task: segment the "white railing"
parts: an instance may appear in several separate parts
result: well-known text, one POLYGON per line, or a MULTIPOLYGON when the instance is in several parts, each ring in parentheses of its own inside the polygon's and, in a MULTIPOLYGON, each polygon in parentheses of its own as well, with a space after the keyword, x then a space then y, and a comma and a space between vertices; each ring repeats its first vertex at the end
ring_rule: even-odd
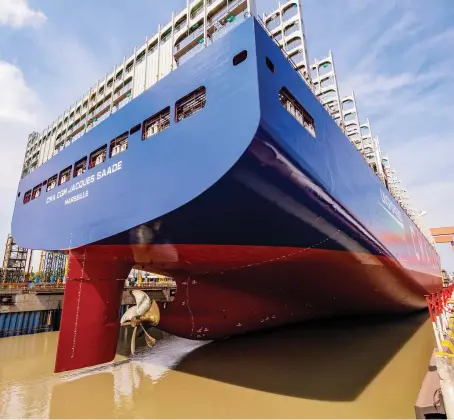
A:
POLYGON ((196 30, 190 34, 174 47, 174 53, 178 52, 194 40, 204 32, 204 28, 203 25, 199 27, 196 30))

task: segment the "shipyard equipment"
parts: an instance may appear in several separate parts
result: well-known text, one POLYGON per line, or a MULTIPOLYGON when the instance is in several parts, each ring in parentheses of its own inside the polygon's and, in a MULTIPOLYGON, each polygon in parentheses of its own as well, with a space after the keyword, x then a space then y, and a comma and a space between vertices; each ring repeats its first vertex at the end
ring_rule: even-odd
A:
POLYGON ((19 246, 14 242, 13 237, 9 234, 6 242, 1 277, 1 281, 4 283, 8 282, 17 283, 25 280, 27 262, 29 254, 28 249, 19 246))

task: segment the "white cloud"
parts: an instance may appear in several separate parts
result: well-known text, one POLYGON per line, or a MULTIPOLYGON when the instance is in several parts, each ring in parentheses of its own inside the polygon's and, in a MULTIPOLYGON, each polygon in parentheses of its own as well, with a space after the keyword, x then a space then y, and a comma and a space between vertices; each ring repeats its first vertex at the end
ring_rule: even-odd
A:
POLYGON ((32 10, 28 5, 26 0, 0 0, 0 25, 10 26, 14 28, 18 28, 26 26, 38 27, 44 23, 47 19, 44 13, 40 11, 32 10))
MULTIPOLYGON (((453 181, 454 175, 450 176, 451 160, 448 152, 448 158, 446 157, 447 151, 454 150, 454 140, 451 136, 443 137, 436 133, 429 135, 413 139, 410 138, 395 145, 389 151, 390 160, 392 165, 398 168, 402 168, 405 173, 405 183, 416 188, 431 185, 435 182, 446 187, 447 183, 451 183, 451 188, 454 189, 453 181)), ((439 188, 432 188, 431 192, 439 191, 439 188)))
POLYGON ((398 40, 407 35, 412 34, 419 30, 418 24, 419 22, 413 11, 407 11, 392 25, 383 29, 378 37, 372 40, 373 43, 362 49, 366 53, 359 59, 358 68, 365 69, 373 67, 378 59, 387 52, 387 48, 398 40))
POLYGON ((362 109, 366 108, 369 112, 384 111, 384 108, 391 106, 393 110, 392 117, 395 119, 397 111, 401 115, 405 114, 407 115, 422 112, 429 106, 436 103, 435 98, 444 93, 436 89, 430 89, 425 93, 423 102, 417 100, 420 92, 429 86, 436 80, 441 80, 447 75, 442 69, 438 70, 431 70, 418 74, 410 72, 396 73, 389 75, 375 71, 375 69, 371 69, 369 73, 354 73, 342 82, 341 94, 345 95, 354 90, 358 103, 358 107, 362 109))
POLYGON ((15 200, 15 196, 20 176, 27 138, 30 131, 24 124, 16 123, 4 123, 0 122, 0 151, 0 180, 0 197, 2 197, 0 209, 0 221, 2 222, 0 226, 0 244, 6 239, 6 235, 10 232, 10 224, 12 212, 15 200))
POLYGON ((454 38, 454 28, 449 28, 435 35, 425 38, 421 41, 412 46, 406 53, 407 57, 415 58, 415 56, 421 58, 421 56, 430 52, 433 52, 435 48, 442 47, 442 51, 449 54, 447 50, 443 47, 453 42, 454 38))
POLYGON ((76 39, 70 38, 64 33, 57 36, 54 28, 48 26, 47 31, 40 31, 33 38, 32 47, 38 52, 42 62, 34 63, 35 71, 39 71, 39 85, 36 85, 36 90, 29 84, 20 68, 0 59, 0 195, 3 203, 0 207, 0 245, 4 243, 11 228, 11 219, 28 136, 33 131, 40 131, 60 115, 79 97, 106 71, 110 69, 110 65, 104 63, 105 55, 97 56, 85 45, 76 39), (48 68, 43 64, 52 63, 48 68))
POLYGON ((12 64, 0 60, 0 121, 7 122, 19 122, 29 124, 35 123, 39 107, 39 101, 35 92, 28 86, 20 69, 12 64))
POLYGON ((10 230, 10 221, 23 159, 28 135, 33 129, 40 114, 41 104, 35 91, 29 87, 21 70, 12 64, 0 60, 0 151, 0 195, 2 199, 0 209, 0 244, 5 239, 10 230))
POLYGON ((408 73, 404 73, 390 76, 386 76, 382 74, 366 73, 357 73, 342 81, 342 93, 347 94, 354 89, 355 95, 359 97, 364 95, 366 100, 369 94, 386 94, 395 90, 409 85, 414 82, 414 76, 408 73))
MULTIPOLYGON (((1 149, 0 160, 0 196, 3 200, 0 209, 0 220, 2 221, 0 229, 0 243, 5 239, 10 230, 11 213, 14 205, 17 183, 19 178, 28 134, 32 131, 39 118, 42 106, 37 94, 27 83, 20 68, 6 61, 0 60, 0 145, 1 149)), ((34 11, 29 8, 25 0, 0 0, 0 24, 17 28, 25 26, 32 26, 37 27, 47 19, 41 11, 34 11)))

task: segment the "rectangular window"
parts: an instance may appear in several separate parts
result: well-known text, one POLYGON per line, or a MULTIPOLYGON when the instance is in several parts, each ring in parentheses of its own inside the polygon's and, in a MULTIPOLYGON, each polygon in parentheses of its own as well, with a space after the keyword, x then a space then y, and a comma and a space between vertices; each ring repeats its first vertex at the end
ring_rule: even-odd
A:
POLYGON ((39 197, 41 193, 42 184, 41 184, 37 186, 33 189, 32 196, 32 200, 33 200, 39 197))
POLYGON ((163 44, 171 37, 172 29, 173 28, 169 28, 165 33, 161 34, 161 44, 163 44))
POLYGON ((177 101, 175 107, 175 115, 176 123, 194 114, 204 108, 206 103, 206 87, 200 87, 194 91, 177 101))
POLYGON ((170 126, 170 106, 161 111, 144 121, 143 125, 142 138, 143 140, 147 139, 156 134, 164 130, 170 126))
POLYGON ((49 191, 56 187, 57 183, 57 175, 54 175, 54 176, 48 179, 47 184, 47 191, 49 191))
POLYGON ((136 65, 140 64, 144 59, 145 58, 145 54, 146 54, 145 50, 143 51, 138 55, 137 54, 136 61, 136 65))
POLYGON ((316 137, 315 130, 315 124, 314 120, 306 110, 286 88, 282 88, 279 94, 279 98, 281 103, 284 107, 313 137, 316 137))
POLYGON ((101 164, 105 161, 106 157, 107 145, 105 145, 91 153, 89 163, 89 167, 90 169, 96 166, 101 164))
POLYGON ((72 166, 69 166, 69 167, 61 171, 59 177, 59 183, 57 184, 61 185, 69 181, 71 177, 71 172, 72 166))
POLYGON ((150 54, 157 50, 158 46, 158 42, 156 41, 155 41, 149 46, 148 51, 149 55, 150 54))
POLYGON ((31 198, 31 194, 32 194, 31 190, 30 190, 26 192, 24 196, 23 203, 26 204, 29 202, 30 202, 31 198))
POLYGON ((128 146, 128 132, 123 133, 123 134, 111 141, 110 146, 110 157, 112 157, 122 152, 126 151, 126 150, 128 146))
POLYGON ((75 163, 74 168, 73 178, 83 175, 83 174, 86 170, 87 162, 87 157, 84 157, 75 163))

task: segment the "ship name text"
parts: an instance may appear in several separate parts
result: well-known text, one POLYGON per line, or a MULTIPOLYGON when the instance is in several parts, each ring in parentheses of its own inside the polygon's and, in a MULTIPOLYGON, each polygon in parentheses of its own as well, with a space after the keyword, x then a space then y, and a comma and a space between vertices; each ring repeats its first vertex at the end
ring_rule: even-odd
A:
POLYGON ((109 166, 109 167, 89 176, 84 179, 74 183, 69 187, 64 188, 54 194, 50 195, 46 200, 46 204, 53 202, 65 196, 64 204, 67 205, 81 200, 88 197, 88 189, 86 189, 89 185, 95 183, 95 182, 115 173, 122 169, 122 161, 121 161, 109 166), (84 191, 78 192, 70 197, 67 196, 73 193, 84 188, 84 191))
POLYGON ((403 219, 401 211, 397 208, 397 207, 383 191, 384 190, 380 190, 381 194, 382 203, 383 203, 385 209, 401 223, 403 224, 403 219))

